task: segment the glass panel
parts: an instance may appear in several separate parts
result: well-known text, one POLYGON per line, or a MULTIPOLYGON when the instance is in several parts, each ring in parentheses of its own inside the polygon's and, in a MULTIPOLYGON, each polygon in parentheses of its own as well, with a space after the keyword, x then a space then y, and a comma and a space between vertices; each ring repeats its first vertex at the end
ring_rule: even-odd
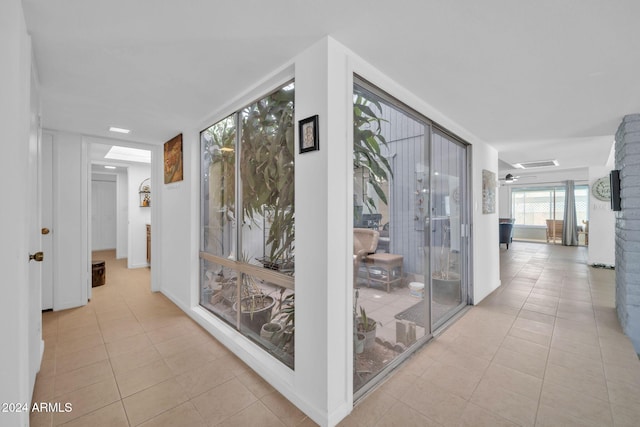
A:
POLYGON ((354 178, 354 285, 355 290, 354 305, 354 392, 360 390, 385 368, 407 354, 406 350, 430 334, 429 297, 425 298, 425 268, 428 272, 428 228, 429 180, 428 145, 430 127, 388 100, 356 84, 354 90, 354 150, 353 154, 354 178))
POLYGON ((241 308, 240 332, 257 342, 293 370, 294 364, 295 305, 295 295, 293 291, 247 274, 243 274, 243 288, 252 292, 243 294, 241 308))
POLYGON ((200 304, 230 324, 293 369, 294 359, 295 308, 294 303, 294 246, 295 242, 294 217, 294 84, 290 83, 273 93, 201 132, 202 189, 201 236, 201 250, 207 255, 202 255, 201 268, 200 304), (241 224, 241 240, 238 242, 237 221, 241 224), (242 212, 238 212, 238 206, 242 206, 242 212))
POLYGON ((201 133, 201 145, 202 171, 201 175, 202 209, 202 224, 201 249, 211 254, 226 258, 235 259, 236 221, 235 202, 236 124, 236 116, 232 115, 213 125, 201 133))
POLYGON ((294 275, 294 247, 295 241, 294 218, 294 126, 293 119, 294 97, 294 85, 290 84, 244 109, 240 114, 242 130, 241 137, 241 154, 240 167, 242 183, 243 216, 242 237, 242 261, 263 266, 290 275, 294 275))
POLYGON ((434 327, 438 326, 448 319, 465 300, 462 286, 463 272, 463 244, 462 237, 463 213, 460 201, 464 202, 466 169, 465 148, 442 134, 435 132, 433 136, 432 152, 433 174, 431 178, 431 220, 432 246, 431 250, 432 280, 432 315, 434 327))
MULTIPOLYGON (((562 220, 564 216, 565 190, 563 187, 549 187, 545 188, 512 189, 512 203, 514 216, 518 225, 533 225, 546 226, 546 219, 553 219, 562 220)), ((576 186, 574 191, 576 203, 576 208, 578 224, 588 220, 588 186, 576 186)))
POLYGON ((216 264, 201 258, 201 287, 200 304, 232 325, 236 325, 237 321, 237 314, 233 307, 236 302, 237 291, 238 287, 238 272, 232 269, 216 264))

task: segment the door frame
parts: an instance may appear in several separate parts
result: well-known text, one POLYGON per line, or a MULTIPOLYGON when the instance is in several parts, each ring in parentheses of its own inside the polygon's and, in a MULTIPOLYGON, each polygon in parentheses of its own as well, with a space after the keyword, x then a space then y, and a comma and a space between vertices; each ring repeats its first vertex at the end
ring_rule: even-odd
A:
MULTIPOLYGON (((153 194, 154 201, 150 206, 150 222, 157 225, 151 228, 151 240, 152 244, 151 253, 159 254, 158 240, 155 236, 160 227, 161 211, 158 207, 160 199, 160 185, 163 176, 157 170, 163 171, 157 164, 163 154, 163 146, 141 143, 109 138, 103 138, 83 136, 83 145, 89 153, 92 144, 113 145, 147 150, 151 152, 150 174, 152 181, 159 182, 155 186, 156 190, 153 194)), ((92 243, 91 217, 92 213, 91 205, 92 197, 91 191, 92 171, 91 164, 100 164, 100 162, 92 160, 88 154, 82 158, 86 160, 83 170, 85 174, 83 181, 83 186, 87 190, 82 192, 81 204, 86 212, 87 229, 83 241, 86 252, 86 269, 91 275, 92 243)), ((160 290, 159 268, 151 268, 150 291, 155 292, 160 290)), ((115 161, 108 163, 119 166, 128 167, 131 163, 115 161)), ((91 299, 92 291, 92 284, 89 278, 87 285, 87 294, 91 299)), ((130 230, 127 226, 127 235, 130 240, 130 230)), ((136 189, 126 188, 128 192, 138 190, 136 189)))

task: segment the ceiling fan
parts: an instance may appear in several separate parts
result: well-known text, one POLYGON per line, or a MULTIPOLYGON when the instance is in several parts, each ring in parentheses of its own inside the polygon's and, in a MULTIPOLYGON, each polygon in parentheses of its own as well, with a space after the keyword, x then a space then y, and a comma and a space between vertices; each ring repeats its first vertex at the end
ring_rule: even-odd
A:
POLYGON ((506 183, 512 183, 516 181, 521 177, 519 176, 515 176, 510 173, 509 173, 503 178, 498 179, 506 183))
MULTIPOLYGON (((515 182, 519 180, 521 176, 515 176, 510 173, 509 173, 503 178, 501 178, 498 180, 506 184, 510 184, 515 182)), ((533 179, 537 178, 536 176, 528 175, 522 177, 522 179, 533 179)))

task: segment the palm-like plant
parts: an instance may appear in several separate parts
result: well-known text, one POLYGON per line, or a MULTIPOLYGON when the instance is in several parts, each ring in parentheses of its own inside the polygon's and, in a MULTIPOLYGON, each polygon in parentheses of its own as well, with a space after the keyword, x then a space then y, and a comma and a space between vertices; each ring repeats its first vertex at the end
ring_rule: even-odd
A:
MULTIPOLYGON (((369 173, 363 175, 368 176, 367 181, 374 190, 378 197, 384 204, 389 204, 380 183, 393 176, 389 162, 382 152, 381 146, 386 146, 387 142, 382 133, 381 125, 384 120, 374 111, 374 107, 380 114, 382 110, 380 102, 374 98, 368 98, 358 92, 354 97, 354 140, 353 163, 354 170, 361 168, 369 173)), ((375 201, 370 196, 364 200, 365 205, 372 211, 376 210, 375 201)))

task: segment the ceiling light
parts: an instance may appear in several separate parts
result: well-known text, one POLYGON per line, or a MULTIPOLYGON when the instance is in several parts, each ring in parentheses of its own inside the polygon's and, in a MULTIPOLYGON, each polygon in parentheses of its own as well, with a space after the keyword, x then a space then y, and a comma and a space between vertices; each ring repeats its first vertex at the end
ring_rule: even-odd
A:
POLYGON ((104 168, 107 169, 116 169, 116 166, 105 165, 104 168))
POLYGON ((122 128, 115 127, 111 127, 110 126, 109 131, 113 132, 126 134, 130 133, 130 130, 122 128))
POLYGON ((558 166, 559 164, 557 160, 543 160, 541 161, 537 161, 525 162, 515 163, 514 162, 513 167, 521 169, 537 168, 540 167, 558 166))
POLYGON ((151 163, 151 152, 148 150, 136 149, 127 147, 117 146, 112 146, 108 153, 105 156, 105 158, 115 160, 121 160, 133 162, 147 163, 151 163))

